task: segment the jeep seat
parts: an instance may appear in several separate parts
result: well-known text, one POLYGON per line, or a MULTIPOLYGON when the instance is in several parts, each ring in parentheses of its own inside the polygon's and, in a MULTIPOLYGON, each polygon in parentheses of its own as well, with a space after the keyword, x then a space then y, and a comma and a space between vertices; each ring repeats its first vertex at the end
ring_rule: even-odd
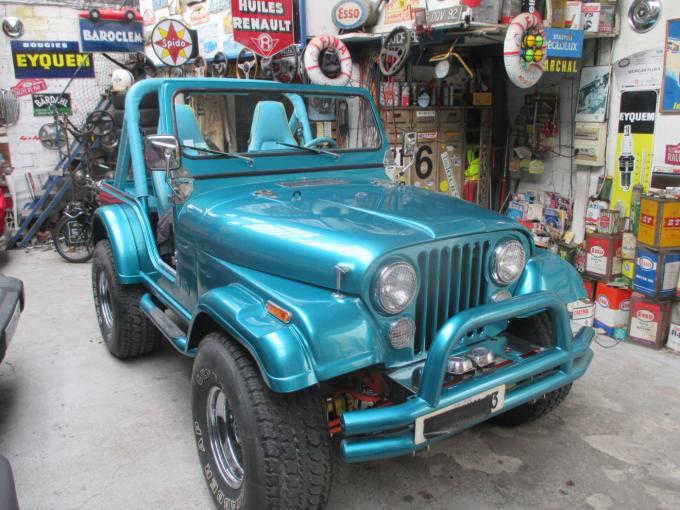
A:
POLYGON ((252 152, 274 150, 285 150, 289 148, 280 143, 298 145, 290 129, 287 115, 284 106, 281 102, 273 101, 261 101, 257 103, 254 113, 251 129, 250 144, 249 142, 248 152, 252 152))

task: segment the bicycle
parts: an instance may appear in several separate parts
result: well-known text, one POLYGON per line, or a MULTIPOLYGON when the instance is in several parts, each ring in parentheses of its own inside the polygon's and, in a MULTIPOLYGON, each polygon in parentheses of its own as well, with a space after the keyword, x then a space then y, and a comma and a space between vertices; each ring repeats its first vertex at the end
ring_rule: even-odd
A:
POLYGON ((95 211, 99 205, 98 200, 98 188, 95 181, 87 174, 76 176, 82 170, 77 170, 71 174, 75 184, 85 191, 84 196, 80 199, 70 201, 65 208, 62 216, 55 226, 53 233, 53 240, 56 251, 66 260, 73 263, 82 263, 91 259, 94 249, 92 237, 92 223, 95 211), (83 179, 84 183, 78 184, 77 179, 83 179))

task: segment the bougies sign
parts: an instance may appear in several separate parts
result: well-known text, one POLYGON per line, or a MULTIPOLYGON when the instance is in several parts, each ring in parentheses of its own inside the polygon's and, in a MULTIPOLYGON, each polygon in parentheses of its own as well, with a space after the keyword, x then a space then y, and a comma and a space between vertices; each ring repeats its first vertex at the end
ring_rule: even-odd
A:
POLYGON ((261 0, 231 0, 233 33, 235 41, 245 46, 261 56, 268 57, 278 53, 295 43, 293 4, 293 0, 279 0, 275 1, 261 0))
POLYGON ((76 70, 80 68, 76 78, 94 78, 93 60, 86 54, 80 52, 78 41, 24 41, 10 41, 15 74, 15 78, 69 78, 73 76, 76 70))

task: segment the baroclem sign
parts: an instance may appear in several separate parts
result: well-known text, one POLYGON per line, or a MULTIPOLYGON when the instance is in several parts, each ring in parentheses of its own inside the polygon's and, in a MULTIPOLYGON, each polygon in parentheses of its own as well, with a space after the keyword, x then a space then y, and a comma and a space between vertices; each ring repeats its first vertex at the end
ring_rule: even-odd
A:
POLYGON ((142 22, 128 22, 108 20, 104 21, 94 22, 88 19, 79 19, 80 25, 81 47, 83 51, 90 52, 129 52, 131 53, 144 51, 144 39, 142 26, 142 22))

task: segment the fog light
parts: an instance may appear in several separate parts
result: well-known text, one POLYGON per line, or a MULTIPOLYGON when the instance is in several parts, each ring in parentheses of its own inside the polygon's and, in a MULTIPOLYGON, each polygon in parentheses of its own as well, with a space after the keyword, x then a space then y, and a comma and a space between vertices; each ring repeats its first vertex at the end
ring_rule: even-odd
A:
POLYGON ((409 346, 413 339, 415 334, 415 323, 411 318, 402 317, 391 325, 388 333, 390 342, 393 348, 397 349, 401 349, 409 346))
POLYGON ((454 375, 462 375, 475 369, 472 360, 468 358, 457 356, 450 356, 448 361, 447 368, 447 372, 454 375))
POLYGON ((491 296, 491 301, 495 303, 501 302, 511 298, 512 297, 511 293, 508 290, 504 289, 497 292, 491 296))
POLYGON ((475 347, 468 353, 468 357, 479 367, 485 367, 495 362, 495 356, 488 348, 484 347, 475 347))

